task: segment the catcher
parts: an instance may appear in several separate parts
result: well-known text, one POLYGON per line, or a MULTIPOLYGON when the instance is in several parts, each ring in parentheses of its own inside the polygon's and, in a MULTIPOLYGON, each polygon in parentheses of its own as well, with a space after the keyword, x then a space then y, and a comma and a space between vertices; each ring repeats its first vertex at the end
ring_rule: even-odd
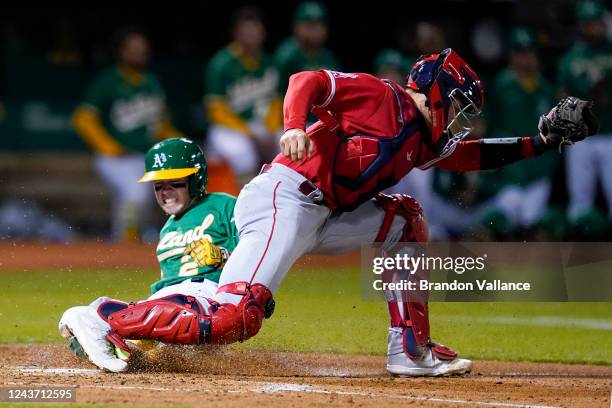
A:
MULTIPOLYGON (((160 238, 157 248, 157 256, 161 271, 161 278, 151 286, 152 295, 148 300, 157 299, 177 301, 187 303, 208 305, 206 300, 215 294, 221 270, 229 254, 237 246, 238 234, 233 219, 233 212, 236 198, 223 193, 207 193, 207 167, 205 158, 199 147, 190 140, 182 138, 171 138, 154 145, 147 153, 145 159, 146 172, 139 182, 149 182, 153 184, 157 204, 169 216, 160 233, 160 238)), ((125 343, 98 330, 96 325, 100 320, 97 314, 97 306, 109 299, 101 297, 88 306, 79 306, 68 309, 60 319, 60 333, 69 340, 70 350, 79 357, 88 357, 96 366, 113 371, 122 371, 126 369, 131 350, 124 347, 125 343), (100 350, 91 346, 90 339, 98 339, 99 334, 108 347, 100 350), (122 347, 113 347, 114 343, 122 347)), ((129 342, 131 348, 138 342, 129 342)))
MULTIPOLYGON (((87 341, 90 350, 108 350, 108 337, 125 349, 122 339, 151 339, 172 343, 195 344, 224 344, 246 340, 257 334, 265 318, 270 317, 274 309, 273 295, 295 260, 304 253, 335 254, 351 251, 374 242, 381 242, 385 251, 399 242, 424 242, 428 240, 427 226, 419 204, 409 196, 388 196, 377 193, 394 184, 414 167, 427 168, 434 166, 456 171, 466 171, 498 167, 579 141, 596 132, 598 126, 590 103, 573 98, 566 99, 540 120, 538 136, 506 139, 465 140, 472 128, 471 116, 479 114, 483 104, 483 90, 478 76, 452 49, 440 53, 423 57, 413 67, 406 87, 367 74, 320 71, 303 72, 292 76, 284 105, 285 133, 281 140, 281 154, 241 191, 234 210, 240 240, 222 271, 216 295, 203 303, 151 300, 132 304, 111 300, 99 302, 90 322, 96 326, 82 339, 74 332, 80 343, 87 341), (306 116, 311 109, 321 120, 305 131, 306 116)), ((388 303, 391 321, 388 337, 388 370, 391 374, 412 376, 461 374, 470 371, 471 363, 449 348, 431 341, 427 301, 407 301, 389 292, 388 303)))

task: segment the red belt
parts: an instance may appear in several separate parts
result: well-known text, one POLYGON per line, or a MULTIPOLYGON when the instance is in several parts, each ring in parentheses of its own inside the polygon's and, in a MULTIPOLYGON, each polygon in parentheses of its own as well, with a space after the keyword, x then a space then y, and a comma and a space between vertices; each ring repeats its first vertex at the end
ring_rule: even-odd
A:
MULTIPOLYGON (((301 193, 310 198, 317 204, 323 203, 323 197, 322 193, 314 183, 313 184, 310 180, 306 180, 299 185, 298 189, 301 193)), ((260 174, 266 173, 270 171, 273 165, 269 163, 263 165, 260 174)))

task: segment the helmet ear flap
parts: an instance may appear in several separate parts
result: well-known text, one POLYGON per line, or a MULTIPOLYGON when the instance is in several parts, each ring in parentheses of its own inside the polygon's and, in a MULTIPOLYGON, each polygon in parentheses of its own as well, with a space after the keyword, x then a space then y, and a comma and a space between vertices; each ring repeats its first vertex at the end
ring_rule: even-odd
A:
POLYGON ((207 183, 207 172, 205 167, 204 169, 200 169, 195 173, 190 176, 188 182, 188 191, 191 198, 197 197, 203 194, 207 183))
POLYGON ((188 179, 188 192, 190 197, 193 198, 197 196, 198 195, 197 191, 197 173, 190 175, 188 179))

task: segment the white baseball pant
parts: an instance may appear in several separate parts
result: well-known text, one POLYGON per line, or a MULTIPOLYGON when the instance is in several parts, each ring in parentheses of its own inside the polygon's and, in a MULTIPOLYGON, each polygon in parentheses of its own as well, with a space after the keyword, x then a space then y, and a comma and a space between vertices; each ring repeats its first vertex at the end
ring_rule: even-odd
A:
MULTIPOLYGON (((281 164, 273 164, 268 172, 259 175, 242 189, 235 207, 235 220, 240 236, 240 241, 224 268, 220 278, 219 287, 236 282, 259 283, 267 287, 274 293, 295 261, 303 254, 339 254, 352 251, 373 243, 382 224, 384 212, 372 199, 351 212, 332 212, 327 206, 320 204, 321 192, 317 189, 307 197, 298 188, 306 179, 298 173, 281 164)), ((393 223, 384 246, 390 246, 400 240, 406 220, 397 216, 393 223)), ((219 293, 216 298, 221 303, 238 303, 242 296, 225 293, 219 293)))

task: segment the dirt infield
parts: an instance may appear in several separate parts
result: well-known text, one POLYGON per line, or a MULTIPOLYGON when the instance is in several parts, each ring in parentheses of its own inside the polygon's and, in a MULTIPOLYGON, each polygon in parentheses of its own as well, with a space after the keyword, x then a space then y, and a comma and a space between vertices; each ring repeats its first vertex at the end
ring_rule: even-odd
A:
MULTIPOLYGON (((87 241, 63 244, 39 242, 27 242, 0 243, 0 270, 48 270, 55 269, 59 270, 88 269, 155 269, 159 267, 155 254, 155 246, 151 244, 116 244, 87 241)), ((358 266, 360 261, 360 253, 352 253, 339 256, 304 256, 295 263, 296 267, 312 267, 325 266, 329 267, 358 266)))
POLYGON ((392 378, 384 370, 385 357, 286 353, 221 349, 213 350, 164 348, 154 364, 143 364, 132 372, 123 374, 104 373, 73 357, 64 346, 31 345, 0 345, 0 386, 61 385, 77 385, 77 402, 121 405, 162 406, 172 405, 189 406, 323 406, 428 406, 442 407, 457 406, 510 407, 529 406, 552 407, 609 407, 612 384, 612 366, 597 366, 477 361, 473 373, 468 376, 451 378, 392 378))

